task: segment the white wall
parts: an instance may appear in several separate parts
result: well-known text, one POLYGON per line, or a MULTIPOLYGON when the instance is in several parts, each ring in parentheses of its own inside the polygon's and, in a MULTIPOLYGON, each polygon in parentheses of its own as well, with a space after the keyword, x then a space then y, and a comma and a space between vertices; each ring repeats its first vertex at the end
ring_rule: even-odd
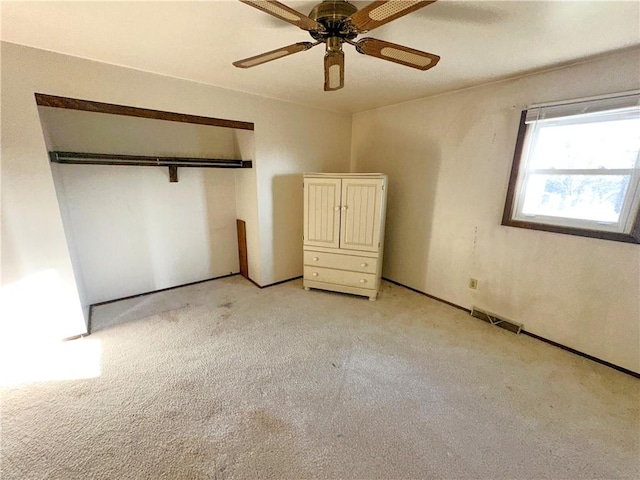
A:
MULTIPOLYGON (((248 258, 248 275, 250 279, 257 283, 261 277, 260 270, 260 257, 250 254, 259 250, 258 213, 258 208, 255 169, 237 169, 235 173, 236 205, 236 211, 237 219, 245 221, 248 258)), ((246 160, 255 160, 255 139, 253 131, 234 130, 235 141, 239 159, 246 160)))
POLYGON ((74 264, 81 298, 83 306, 238 272, 234 175, 233 170, 220 170, 188 168, 179 168, 179 183, 169 183, 167 169, 142 167, 124 167, 51 164, 60 203, 67 211, 63 216, 74 264))
POLYGON ((615 242, 500 226, 521 110, 528 104, 575 98, 640 88, 640 50, 633 50, 556 70, 357 114, 353 118, 352 165, 353 171, 380 171, 389 174, 389 196, 383 276, 465 307, 477 306, 524 324, 526 330, 636 372, 640 372, 640 246, 615 242), (477 292, 467 289, 470 276, 480 280, 477 292))
MULTIPOLYGON (((169 184, 167 168, 51 164, 52 171, 81 302, 84 308, 92 304, 238 272, 236 225, 235 177, 232 171, 224 169, 179 168, 178 172, 179 182, 169 184)), ((39 111, 48 150, 79 152, 193 157, 229 159, 239 157, 233 129, 46 107, 40 107, 39 111)))
POLYGON ((248 219, 247 232, 258 236, 248 242, 250 263, 258 257, 257 283, 267 284, 300 275, 302 270, 301 172, 306 171, 348 170, 351 123, 350 116, 195 83, 62 55, 3 42, 1 46, 2 132, 2 290, 21 290, 20 300, 13 301, 12 314, 6 324, 33 328, 33 317, 45 307, 15 315, 16 310, 42 297, 43 284, 49 287, 46 308, 49 313, 48 325, 59 335, 80 333, 84 326, 80 304, 33 92, 182 113, 253 122, 255 126, 255 149, 254 168, 257 206, 248 208, 258 214, 248 219), (300 189, 296 185, 295 176, 300 178, 300 189))
POLYGON ((255 144, 257 161, 260 246, 262 255, 261 273, 262 285, 268 284, 302 275, 302 217, 303 187, 302 172, 316 171, 333 172, 348 172, 351 134, 351 115, 340 115, 318 110, 308 109, 304 115, 302 109, 295 105, 282 103, 278 109, 266 112, 262 121, 256 121, 255 132, 255 144))

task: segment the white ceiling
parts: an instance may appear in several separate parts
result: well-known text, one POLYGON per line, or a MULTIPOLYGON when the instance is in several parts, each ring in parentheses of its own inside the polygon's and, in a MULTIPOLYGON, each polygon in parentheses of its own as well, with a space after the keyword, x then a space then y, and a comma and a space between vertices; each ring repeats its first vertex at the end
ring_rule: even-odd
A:
MULTIPOLYGON (((300 41, 310 41, 309 34, 297 28, 237 1, 166 2, 147 1, 129 2, 1 2, 1 38, 6 41, 256 94, 338 111, 357 112, 564 64, 607 52, 640 45, 640 1, 440 1, 372 31, 367 35, 440 55, 442 59, 436 67, 424 72, 359 54, 346 44, 345 88, 335 92, 323 92, 323 46, 249 69, 239 69, 232 66, 233 61, 300 41)), ((282 1, 306 15, 318 1, 282 1)), ((370 2, 353 1, 360 8, 370 2)))

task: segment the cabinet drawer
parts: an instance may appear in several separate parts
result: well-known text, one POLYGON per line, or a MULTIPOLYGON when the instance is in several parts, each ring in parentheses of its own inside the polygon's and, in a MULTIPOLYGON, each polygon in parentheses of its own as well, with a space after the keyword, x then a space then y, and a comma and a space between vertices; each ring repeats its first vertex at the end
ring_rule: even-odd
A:
POLYGON ((304 265, 352 271, 357 272, 371 273, 375 274, 377 270, 377 265, 378 259, 370 257, 361 257, 350 255, 333 254, 329 253, 310 251, 304 251, 304 265))
POLYGON ((370 289, 376 289, 376 275, 367 273, 353 272, 335 269, 321 268, 305 265, 304 268, 304 279, 320 282, 370 289))

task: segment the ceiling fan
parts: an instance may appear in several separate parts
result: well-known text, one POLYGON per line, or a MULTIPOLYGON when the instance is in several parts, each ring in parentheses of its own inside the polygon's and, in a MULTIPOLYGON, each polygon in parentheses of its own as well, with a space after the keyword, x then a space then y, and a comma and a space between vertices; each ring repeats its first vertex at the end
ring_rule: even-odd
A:
POLYGON ((425 71, 435 66, 441 60, 439 56, 404 46, 372 38, 364 38, 354 41, 357 36, 378 27, 435 2, 437 0, 417 1, 375 1, 360 10, 346 0, 325 0, 315 6, 307 16, 275 0, 239 0, 244 3, 308 31, 315 42, 300 42, 238 61, 232 63, 238 68, 249 68, 293 54, 307 50, 322 43, 326 44, 326 52, 324 58, 324 91, 338 90, 344 86, 344 53, 342 49, 343 43, 353 45, 359 53, 375 57, 425 71))

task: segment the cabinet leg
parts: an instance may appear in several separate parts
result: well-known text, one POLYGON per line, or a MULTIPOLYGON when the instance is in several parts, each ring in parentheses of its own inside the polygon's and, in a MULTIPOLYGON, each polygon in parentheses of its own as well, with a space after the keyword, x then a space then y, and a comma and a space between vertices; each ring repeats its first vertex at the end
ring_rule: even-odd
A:
POLYGON ((370 296, 369 299, 369 301, 376 301, 377 296, 370 296))
POLYGON ((305 285, 304 289, 305 291, 309 291, 310 289, 310 287, 306 287, 305 285))

